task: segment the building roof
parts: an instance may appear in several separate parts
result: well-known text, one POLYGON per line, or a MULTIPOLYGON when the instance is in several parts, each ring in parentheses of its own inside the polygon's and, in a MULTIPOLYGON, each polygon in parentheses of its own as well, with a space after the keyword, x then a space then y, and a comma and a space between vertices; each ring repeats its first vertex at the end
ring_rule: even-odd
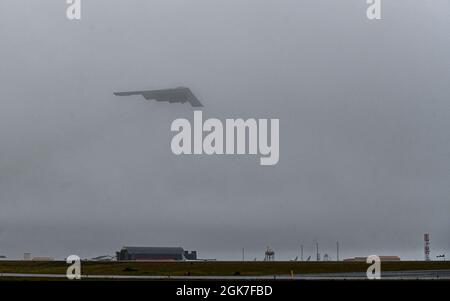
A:
POLYGON ((180 247, 140 247, 130 246, 126 246, 122 248, 125 250, 130 254, 182 254, 184 251, 184 249, 180 247))
MULTIPOLYGON (((379 256, 380 260, 383 261, 399 261, 402 259, 398 256, 379 256)), ((352 258, 347 258, 343 260, 345 261, 366 261, 368 257, 356 257, 352 258)))

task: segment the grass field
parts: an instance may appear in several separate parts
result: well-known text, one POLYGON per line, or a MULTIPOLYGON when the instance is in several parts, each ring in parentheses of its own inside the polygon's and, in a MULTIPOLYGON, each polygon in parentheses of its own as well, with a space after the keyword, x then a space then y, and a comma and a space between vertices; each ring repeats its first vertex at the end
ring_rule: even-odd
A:
MULTIPOLYGON (((82 275, 131 275, 135 276, 139 275, 146 276, 150 275, 155 276, 232 276, 236 275, 247 276, 276 275, 288 275, 292 271, 296 274, 329 273, 342 272, 366 272, 368 264, 361 262, 229 262, 214 261, 210 262, 82 262, 82 275)), ((68 265, 64 262, 60 261, 47 262, 29 261, 0 261, 0 273, 50 274, 65 274, 68 265)), ((382 271, 388 271, 450 269, 450 262, 436 262, 404 261, 402 262, 386 262, 382 263, 382 271)))

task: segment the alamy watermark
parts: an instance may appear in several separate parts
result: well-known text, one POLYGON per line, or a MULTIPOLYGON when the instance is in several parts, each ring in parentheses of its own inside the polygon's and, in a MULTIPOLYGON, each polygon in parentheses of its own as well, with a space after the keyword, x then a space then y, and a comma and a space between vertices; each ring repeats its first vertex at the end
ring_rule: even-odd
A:
MULTIPOLYGON (((72 21, 75 20, 81 20, 81 0, 66 0, 68 5, 66 11, 66 15, 67 19, 72 21)), ((382 19, 381 14, 381 4, 382 0, 366 0, 367 5, 369 5, 366 11, 366 17, 370 20, 380 20, 382 19)))
POLYGON ((371 255, 367 257, 366 262, 367 263, 371 265, 368 268, 366 273, 367 279, 372 280, 378 279, 377 280, 381 279, 381 260, 379 256, 375 255, 371 255))
POLYGON ((366 15, 369 20, 381 20, 381 0, 366 0, 366 3, 370 6, 367 8, 366 15))
POLYGON ((80 280, 81 278, 81 260, 79 256, 75 255, 71 255, 67 257, 66 262, 69 266, 66 271, 66 277, 70 280, 80 280))
POLYGON ((172 138, 171 146, 172 152, 176 155, 189 155, 193 154, 198 155, 204 154, 209 155, 242 155, 246 154, 253 155, 260 155, 260 165, 276 165, 279 161, 279 119, 249 119, 245 120, 241 119, 226 119, 224 124, 221 120, 214 118, 203 120, 202 111, 194 111, 194 117, 193 126, 189 120, 182 118, 177 119, 172 122, 171 131, 178 133, 172 138))
MULTIPOLYGON (((79 256, 75 255, 71 255, 67 257, 66 262, 69 265, 66 271, 66 275, 67 279, 72 280, 80 280, 82 277, 81 264, 81 260, 79 256)), ((367 268, 366 275, 368 280, 377 280, 381 279, 381 258, 377 255, 371 255, 366 258, 366 263, 371 265, 367 268)), ((293 271, 291 271, 291 278, 294 279, 293 271)))
POLYGON ((81 0, 67 0, 68 8, 67 6, 66 12, 66 16, 68 20, 80 20, 81 18, 81 0))

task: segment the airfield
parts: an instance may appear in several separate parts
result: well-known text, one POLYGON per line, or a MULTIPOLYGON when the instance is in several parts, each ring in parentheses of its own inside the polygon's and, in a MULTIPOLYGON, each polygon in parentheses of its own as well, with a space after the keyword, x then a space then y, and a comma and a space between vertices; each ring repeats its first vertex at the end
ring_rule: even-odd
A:
MULTIPOLYGON (((366 272, 368 265, 363 262, 252 262, 213 261, 155 262, 102 262, 82 261, 82 279, 89 280, 217 280, 360 280, 366 279, 366 272)), ((66 280, 66 270, 68 266, 64 261, 0 261, 0 280, 66 280)), ((381 264, 381 278, 387 280, 450 280, 450 262, 402 261, 404 262, 385 262, 381 264)))

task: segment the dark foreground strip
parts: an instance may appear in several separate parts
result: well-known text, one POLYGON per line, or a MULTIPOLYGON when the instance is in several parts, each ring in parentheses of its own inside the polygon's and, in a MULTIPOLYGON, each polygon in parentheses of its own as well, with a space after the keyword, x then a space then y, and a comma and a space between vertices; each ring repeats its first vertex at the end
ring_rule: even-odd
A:
POLYGON ((307 280, 293 281, 85 281, 32 281, 26 280, 0 281, 0 290, 4 296, 10 294, 16 298, 22 295, 29 295, 34 297, 50 297, 61 300, 68 296, 82 300, 105 300, 106 297, 115 299, 128 300, 136 299, 143 300, 152 300, 156 297, 203 300, 235 298, 274 299, 279 300, 283 297, 290 298, 282 300, 298 300, 322 297, 341 298, 363 300, 367 297, 382 300, 396 297, 402 300, 412 299, 419 294, 431 291, 436 294, 449 292, 450 286, 450 281, 351 281, 347 280, 323 281, 311 281, 307 280))

